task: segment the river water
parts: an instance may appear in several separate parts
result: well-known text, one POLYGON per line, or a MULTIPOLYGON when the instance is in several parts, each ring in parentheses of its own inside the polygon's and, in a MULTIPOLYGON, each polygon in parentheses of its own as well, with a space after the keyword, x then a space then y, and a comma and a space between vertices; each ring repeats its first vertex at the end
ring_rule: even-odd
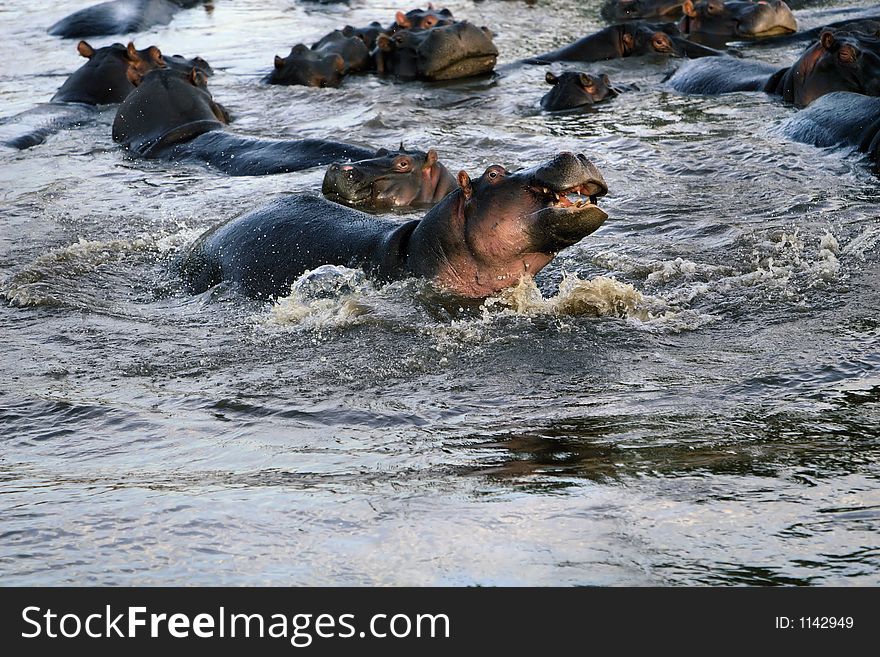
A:
MULTIPOLYGON (((329 299, 294 293, 273 306, 218 289, 193 298, 181 290, 172 263, 191 240, 212 224, 288 193, 319 189, 323 170, 257 178, 231 178, 198 166, 129 160, 109 138, 114 109, 29 151, 0 150, 0 286, 9 302, 0 304, 0 577, 5 585, 289 585, 607 585, 880 585, 880 232, 878 180, 855 154, 791 143, 777 127, 794 109, 756 92, 710 98, 679 96, 661 83, 671 64, 651 58, 578 67, 639 87, 585 114, 549 115, 538 112, 545 67, 507 67, 496 78, 437 85, 353 76, 338 89, 264 86, 259 81, 277 55, 343 25, 389 20, 401 5, 363 0, 335 7, 278 0, 217 0, 214 11, 183 11, 170 25, 135 36, 138 47, 156 43, 166 54, 202 55, 216 68, 211 91, 236 117, 231 132, 268 137, 327 137, 379 146, 435 147, 448 167, 479 175, 487 165, 530 166, 563 149, 585 152, 610 184, 604 228, 563 253, 533 281, 484 304, 455 303, 414 280, 376 287, 347 272, 353 292, 329 299)), ((0 6, 0 115, 9 116, 45 101, 80 62, 74 42, 46 36, 48 24, 85 4, 81 0, 15 1, 0 6)), ((454 15, 494 29, 502 64, 562 45, 599 28, 598 2, 539 0, 534 8, 518 2, 451 0, 454 15)), ((754 48, 751 55, 786 66, 799 47, 754 48)), ((804 27, 820 24, 815 8, 799 12, 804 27)))

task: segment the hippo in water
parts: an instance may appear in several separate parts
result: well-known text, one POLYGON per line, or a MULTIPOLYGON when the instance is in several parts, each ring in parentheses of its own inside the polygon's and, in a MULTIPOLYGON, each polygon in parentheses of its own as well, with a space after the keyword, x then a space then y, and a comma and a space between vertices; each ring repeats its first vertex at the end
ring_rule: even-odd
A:
MULTIPOLYGON (((154 26, 168 24, 176 13, 183 9, 190 8, 203 3, 206 0, 111 0, 78 11, 60 20, 49 28, 49 35, 71 38, 125 34, 142 31, 154 26)), ((211 5, 207 4, 206 9, 210 10, 211 5)))
POLYGON ((200 293, 223 281, 238 285, 244 294, 262 299, 288 295, 292 283, 306 271, 327 264, 363 269, 368 275, 383 281, 421 276, 449 293, 480 299, 517 284, 521 277, 536 274, 561 251, 598 229, 608 216, 596 204, 597 197, 607 193, 607 185, 596 168, 585 156, 562 152, 546 163, 515 173, 495 164, 474 181, 463 170, 457 175, 459 186, 419 219, 401 223, 377 218, 313 196, 290 195, 212 228, 197 239, 181 262, 181 272, 190 292, 200 293))
POLYGON ((124 146, 131 154, 142 157, 204 163, 231 175, 264 175, 289 172, 342 161, 365 159, 374 156, 375 150, 349 144, 317 139, 293 140, 269 140, 235 135, 225 132, 228 116, 221 106, 216 103, 208 90, 205 75, 194 67, 186 77, 171 69, 158 69, 147 74, 141 83, 119 107, 113 125, 113 139, 124 146))
POLYGON ((605 0, 600 12, 603 18, 611 23, 616 23, 637 20, 662 20, 671 21, 681 17, 683 0, 605 0))
POLYGON ((605 99, 617 96, 619 92, 612 87, 610 79, 607 74, 592 74, 584 72, 574 71, 564 72, 557 76, 548 70, 545 77, 546 82, 552 86, 551 90, 541 98, 540 104, 545 111, 561 111, 581 108, 590 106, 605 99))
POLYGON ((788 5, 782 0, 685 0, 682 6, 683 16, 678 24, 681 32, 693 39, 698 39, 710 45, 722 45, 726 40, 739 39, 755 39, 793 33, 798 29, 797 22, 788 5))
POLYGON ((352 34, 347 35, 336 29, 308 48, 303 44, 296 44, 286 58, 275 57, 273 70, 264 80, 270 84, 315 86, 313 87, 338 87, 344 75, 364 71, 370 68, 372 63, 369 49, 361 38, 352 34))
POLYGON ((376 71, 381 74, 393 75, 403 79, 444 80, 474 76, 491 72, 497 60, 498 51, 493 42, 491 32, 486 28, 479 28, 466 21, 459 21, 451 24, 424 30, 401 30, 392 35, 379 34, 373 55, 376 71))
POLYGON ((672 23, 664 23, 654 24, 643 21, 635 21, 610 26, 557 50, 522 60, 527 64, 546 64, 559 61, 592 62, 642 55, 656 55, 676 57, 700 57, 722 55, 720 51, 691 42, 682 36, 677 26, 672 23))
POLYGON ((826 94, 814 102, 809 107, 798 112, 785 121, 782 128, 784 134, 792 139, 822 147, 849 146, 866 154, 876 167, 880 167, 880 97, 850 92, 839 91, 826 94))
POLYGON ((765 91, 799 107, 805 107, 817 98, 834 91, 851 91, 872 96, 880 95, 880 38, 856 31, 826 29, 793 65, 782 69, 762 62, 737 60, 728 57, 684 63, 667 81, 673 88, 683 93, 712 94, 740 91, 765 91))
POLYGON ((130 42, 127 47, 117 43, 96 49, 84 40, 77 44, 77 52, 88 61, 69 76, 48 103, 2 121, 3 127, 18 132, 12 137, 0 137, 0 143, 6 146, 23 149, 40 144, 49 136, 61 130, 81 125, 94 115, 96 106, 116 104, 122 102, 134 89, 138 79, 151 70, 168 66, 187 67, 197 66, 209 71, 210 67, 202 58, 186 59, 179 56, 164 59, 159 49, 154 46, 139 50, 130 42))
POLYGON ((328 168, 322 186, 323 195, 332 200, 364 209, 375 210, 384 208, 434 205, 457 186, 457 180, 439 160, 436 151, 432 149, 426 152, 405 150, 402 144, 396 153, 381 148, 371 159, 348 163, 335 163, 328 168))

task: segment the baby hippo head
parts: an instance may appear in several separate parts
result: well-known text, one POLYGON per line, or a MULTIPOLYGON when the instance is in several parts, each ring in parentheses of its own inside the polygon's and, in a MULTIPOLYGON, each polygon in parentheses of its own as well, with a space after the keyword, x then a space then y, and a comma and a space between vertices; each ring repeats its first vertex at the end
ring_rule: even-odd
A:
POLYGON ((562 111, 590 106, 605 99, 619 94, 612 86, 609 77, 605 74, 592 74, 584 72, 563 72, 558 76, 548 71, 544 80, 553 88, 541 98, 541 107, 548 111, 562 111))
POLYGON ((397 152, 380 149, 374 158, 348 163, 336 163, 330 166, 323 181, 322 192, 329 199, 363 209, 380 209, 392 207, 420 206, 433 205, 457 186, 456 179, 439 160, 436 150, 425 151, 405 150, 402 144, 397 152))

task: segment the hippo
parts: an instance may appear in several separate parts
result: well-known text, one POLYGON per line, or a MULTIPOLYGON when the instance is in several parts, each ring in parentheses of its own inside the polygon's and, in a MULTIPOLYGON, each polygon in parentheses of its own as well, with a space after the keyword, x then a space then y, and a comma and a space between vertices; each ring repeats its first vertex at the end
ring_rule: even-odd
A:
POLYGON ((328 169, 323 180, 322 191, 325 197, 344 204, 370 210, 405 207, 434 205, 457 186, 457 180, 439 160, 436 151, 432 149, 426 152, 404 149, 402 144, 396 153, 381 148, 372 158, 350 163, 334 163, 328 169))
POLYGON ((754 39, 793 33, 798 29, 797 21, 788 5, 782 0, 685 0, 682 6, 683 15, 679 23, 680 31, 692 38, 707 39, 710 46, 720 44, 729 39, 754 39))
POLYGON ((368 276, 383 281, 415 277, 427 279, 440 289, 460 297, 483 298, 518 283, 522 277, 539 273, 561 250, 576 243, 599 228, 608 216, 596 205, 597 197, 607 193, 607 185, 598 170, 584 155, 565 152, 540 165, 514 173, 495 164, 473 181, 464 170, 457 173, 458 186, 421 218, 401 223, 379 218, 309 195, 285 195, 268 205, 218 225, 200 236, 181 259, 180 272, 190 293, 201 293, 222 282, 234 284, 247 296, 268 299, 289 294, 293 282, 305 272, 326 264, 363 269, 368 276))
POLYGON ((429 2, 425 10, 416 8, 405 13, 401 11, 396 12, 395 21, 386 32, 390 35, 402 30, 425 30, 450 25, 456 22, 451 11, 445 8, 438 10, 429 2))
MULTIPOLYGON (((274 59, 274 68, 263 80, 269 84, 282 85, 301 85, 325 88, 330 87, 337 87, 341 84, 345 63, 344 59, 337 53, 323 53, 309 48, 303 44, 297 44, 291 48, 289 55, 285 58, 276 55, 274 59)), ((355 41, 355 37, 346 37, 355 41)))
POLYGON ((113 123, 112 137, 133 155, 146 158, 162 158, 174 161, 203 163, 234 176, 265 175, 295 171, 345 160, 359 160, 374 156, 375 150, 354 145, 317 139, 293 140, 270 140, 239 136, 223 131, 230 120, 222 107, 216 103, 208 90, 204 73, 194 67, 187 77, 169 68, 150 71, 141 83, 120 106, 113 123))
POLYGON ((551 90, 541 98, 540 104, 545 111, 561 111, 587 107, 601 101, 618 95, 618 91, 613 87, 607 74, 592 74, 584 72, 572 71, 564 72, 557 76, 548 70, 545 77, 546 82, 552 86, 551 90))
POLYGON ((393 35, 379 34, 377 38, 377 46, 373 53, 375 68, 379 74, 393 75, 403 79, 442 80, 456 79, 489 73, 493 70, 498 56, 498 51, 493 42, 491 32, 486 28, 479 28, 466 21, 459 21, 452 24, 425 30, 401 30, 393 35))
POLYGON ((880 95, 880 38, 854 31, 825 29, 820 35, 818 40, 808 48, 794 64, 783 69, 761 62, 718 58, 711 62, 705 60, 685 63, 668 79, 670 86, 680 92, 702 94, 712 94, 742 91, 760 91, 779 96, 784 100, 799 107, 806 107, 814 100, 832 91, 852 91, 871 96, 880 95))
POLYGON ((365 27, 361 28, 354 27, 350 25, 346 25, 341 31, 343 36, 350 37, 354 36, 361 39, 370 52, 375 48, 378 35, 385 32, 386 28, 378 22, 374 21, 365 27))
POLYGON ((323 37, 309 48, 302 44, 295 45, 286 58, 275 57, 273 71, 263 79, 270 84, 311 86, 318 87, 338 87, 344 75, 364 71, 370 68, 372 64, 369 50, 363 39, 352 34, 347 35, 342 31, 336 30, 323 37))
POLYGON ((342 30, 343 36, 355 36, 363 40, 370 52, 376 47, 376 40, 379 34, 391 35, 402 30, 410 30, 417 31, 453 24, 455 20, 451 12, 447 9, 438 10, 429 2, 426 10, 414 9, 405 13, 398 11, 394 22, 387 28, 375 20, 365 27, 361 28, 346 25, 342 30))
MULTIPOLYGON (((68 38, 90 37, 132 33, 142 31, 154 26, 168 24, 177 12, 203 3, 206 0, 111 0, 78 11, 60 20, 50 27, 48 31, 50 35, 68 38)), ((206 9, 210 10, 211 5, 207 4, 206 9)))
POLYGON ((824 95, 811 104, 808 108, 798 111, 783 124, 782 130, 785 135, 795 140, 822 147, 847 146, 852 147, 866 154, 876 167, 880 166, 880 97, 845 91, 836 91, 824 95))
POLYGON ((633 56, 653 54, 676 57, 700 57, 722 55, 720 51, 689 41, 682 36, 677 26, 673 23, 664 23, 654 24, 643 21, 634 21, 610 26, 557 50, 523 60, 527 64, 545 64, 562 61, 593 62, 633 56))
MULTIPOLYGON (((67 78, 48 103, 15 116, 3 120, 4 127, 17 130, 17 134, 7 138, 0 137, 0 143, 8 147, 24 149, 40 144, 49 136, 61 130, 81 125, 94 115, 96 106, 116 104, 122 102, 135 88, 132 81, 150 70, 168 65, 158 48, 153 46, 139 51, 131 42, 127 47, 117 43, 97 49, 85 41, 77 43, 77 52, 88 61, 67 78)), ((192 66, 205 61, 200 58, 188 60, 178 56, 179 63, 187 62, 192 66)))
POLYGON ((635 20, 663 20, 668 21, 675 20, 681 17, 683 0, 606 0, 601 9, 601 16, 610 23, 616 23, 635 20))

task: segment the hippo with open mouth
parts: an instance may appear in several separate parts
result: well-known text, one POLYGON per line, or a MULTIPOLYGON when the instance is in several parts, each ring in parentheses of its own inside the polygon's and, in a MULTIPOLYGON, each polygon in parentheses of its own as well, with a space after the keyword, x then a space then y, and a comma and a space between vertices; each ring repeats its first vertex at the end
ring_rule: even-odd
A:
POLYGON ((440 289, 463 297, 482 298, 517 284, 522 277, 537 274, 563 249, 573 245, 599 228, 608 216, 597 205, 597 197, 607 194, 607 185, 597 168, 582 154, 563 152, 544 163, 515 173, 495 164, 473 181, 464 170, 457 175, 458 187, 421 218, 402 223, 382 219, 309 195, 287 195, 266 206, 220 224, 200 236, 181 260, 180 270, 189 291, 198 294, 224 281, 237 285, 246 296, 270 299, 288 294, 293 283, 306 271, 328 264, 364 269, 368 276, 384 281, 415 277, 426 278, 440 289))

